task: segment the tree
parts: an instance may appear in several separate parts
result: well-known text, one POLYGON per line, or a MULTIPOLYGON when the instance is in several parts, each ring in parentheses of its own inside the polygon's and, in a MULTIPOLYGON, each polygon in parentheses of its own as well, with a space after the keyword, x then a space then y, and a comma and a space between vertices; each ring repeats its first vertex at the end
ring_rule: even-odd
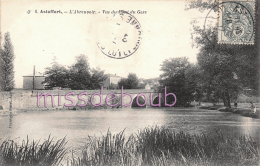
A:
POLYGON ((104 82, 107 78, 107 77, 104 73, 105 71, 100 69, 98 66, 97 68, 95 68, 91 69, 91 75, 89 88, 92 89, 100 89, 101 87, 102 85, 103 87, 104 82))
POLYGON ((129 73, 128 78, 128 83, 129 89, 137 89, 138 85, 138 78, 136 74, 134 73, 129 73))
MULTIPOLYGON (((121 78, 119 82, 118 81, 118 86, 119 88, 124 87, 126 90, 128 87, 128 79, 126 78, 121 78)), ((131 89, 130 87, 129 89, 131 89)))
POLYGON ((69 88, 70 86, 70 75, 69 71, 65 66, 61 65, 56 62, 56 57, 54 57, 53 61, 50 67, 45 68, 45 81, 42 83, 46 84, 45 87, 47 89, 53 89, 51 88, 56 87, 69 88))
POLYGON ((10 90, 14 89, 14 61, 15 57, 13 47, 10 36, 10 32, 6 32, 4 36, 4 41, 3 50, 0 46, 0 65, 1 63, 0 70, 0 87, 2 91, 12 91, 10 90))
POLYGON ((70 85, 71 89, 76 90, 90 89, 91 87, 91 81, 90 83, 91 76, 90 69, 88 61, 88 59, 85 55, 81 54, 81 55, 75 57, 76 61, 70 68, 70 80, 71 78, 70 85))
POLYGON ((112 83, 109 85, 109 89, 118 89, 118 84, 112 83))
MULTIPOLYGON (((244 87, 249 87, 257 91, 259 87, 258 84, 259 73, 258 69, 257 52, 257 44, 253 45, 238 45, 218 44, 217 40, 218 32, 218 27, 217 23, 209 25, 208 24, 206 28, 202 28, 196 24, 196 20, 191 23, 193 26, 192 38, 193 40, 193 46, 199 47, 199 52, 197 56, 199 66, 200 66, 203 72, 204 87, 207 93, 207 97, 214 96, 214 98, 221 98, 223 101, 225 106, 230 107, 231 98, 235 98, 244 87)), ((211 11, 217 14, 218 8, 218 2, 216 1, 203 2, 200 0, 196 0, 198 1, 188 2, 187 9, 198 9, 199 11, 203 11, 208 9, 212 9, 212 7, 217 6, 211 11)))
POLYGON ((191 86, 194 87, 193 99, 197 101, 201 102, 204 92, 204 86, 203 88, 204 82, 204 78, 203 71, 198 64, 191 64, 191 67, 186 70, 185 73, 187 81, 190 82, 191 86))
POLYGON ((122 78, 118 83, 119 88, 121 88, 123 86, 124 89, 137 89, 138 87, 138 79, 137 75, 133 73, 129 73, 128 78, 122 78))
MULTIPOLYGON (((173 58, 167 59, 161 64, 161 68, 160 70, 164 73, 160 75, 161 79, 159 82, 160 82, 161 88, 160 90, 163 94, 165 85, 167 89, 167 93, 171 92, 175 94, 177 99, 177 104, 176 102, 175 106, 187 106, 193 98, 193 93, 195 92, 196 86, 192 80, 187 78, 187 72, 191 67, 191 65, 186 57, 183 57, 179 58, 173 58)), ((175 100, 173 96, 169 96, 168 98, 167 96, 167 103, 171 103, 175 100)))
POLYGON ((94 68, 90 70, 90 68, 87 57, 84 55, 80 55, 75 57, 76 61, 73 65, 68 68, 64 66, 57 63, 55 57, 54 59, 51 67, 47 67, 45 70, 46 80, 42 83, 46 83, 46 89, 50 89, 54 87, 57 87, 70 88, 73 90, 97 89, 100 89, 107 77, 104 75, 104 71, 99 68, 94 68))

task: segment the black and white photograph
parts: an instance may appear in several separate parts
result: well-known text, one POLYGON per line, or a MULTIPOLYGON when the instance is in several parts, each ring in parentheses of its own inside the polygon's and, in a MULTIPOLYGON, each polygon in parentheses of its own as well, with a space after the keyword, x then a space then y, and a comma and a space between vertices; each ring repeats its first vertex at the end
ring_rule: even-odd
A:
POLYGON ((260 166, 260 17, 260 0, 148 0, 144 1, 132 0, 65 0, 0 0, 0 166, 260 166))

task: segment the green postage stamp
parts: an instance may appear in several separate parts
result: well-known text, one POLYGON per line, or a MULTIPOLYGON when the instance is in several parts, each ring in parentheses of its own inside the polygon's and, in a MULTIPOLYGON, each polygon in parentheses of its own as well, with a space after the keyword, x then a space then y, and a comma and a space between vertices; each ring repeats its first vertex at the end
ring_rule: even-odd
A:
POLYGON ((246 0, 228 1, 224 1, 224 0, 219 3, 219 20, 218 39, 218 43, 221 44, 254 44, 254 38, 255 10, 255 0, 246 0))

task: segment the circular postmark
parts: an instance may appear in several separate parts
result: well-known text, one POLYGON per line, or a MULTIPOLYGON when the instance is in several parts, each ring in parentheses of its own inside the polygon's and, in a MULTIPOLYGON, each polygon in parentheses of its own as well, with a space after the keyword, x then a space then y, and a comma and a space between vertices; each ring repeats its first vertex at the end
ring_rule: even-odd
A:
POLYGON ((127 12, 122 10, 119 11, 113 14, 107 16, 97 28, 99 29, 98 32, 97 46, 100 49, 102 53, 109 57, 117 59, 122 59, 131 56, 132 54, 136 52, 140 45, 142 37, 141 38, 142 33, 141 26, 139 22, 134 16, 127 12))
POLYGON ((205 30, 210 27, 212 27, 213 24, 217 24, 218 38, 218 42, 221 43, 242 44, 249 43, 253 44, 254 42, 254 2, 248 1, 242 1, 238 2, 232 1, 226 1, 228 2, 224 2, 216 4, 213 8, 211 8, 206 17, 204 24, 204 30, 205 30))

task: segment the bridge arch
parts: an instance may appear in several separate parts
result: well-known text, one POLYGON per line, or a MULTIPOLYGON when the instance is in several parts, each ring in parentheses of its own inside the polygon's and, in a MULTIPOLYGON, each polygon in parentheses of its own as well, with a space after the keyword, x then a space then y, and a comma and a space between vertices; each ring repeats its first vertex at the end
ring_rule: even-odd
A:
POLYGON ((138 95, 134 95, 133 97, 133 101, 131 107, 133 107, 146 108, 147 103, 149 99, 148 97, 147 99, 147 95, 144 94, 144 95, 136 94, 138 95), (138 96, 138 101, 139 105, 137 103, 137 98, 138 96), (140 105, 142 105, 142 106, 138 106, 140 105), (145 97, 143 96, 145 95, 145 97))
MULTIPOLYGON (((159 102, 159 95, 158 95, 154 97, 152 101, 154 105, 157 105, 159 102)), ((160 97, 160 107, 165 107, 165 103, 163 97, 160 97)), ((151 106, 152 106, 152 105, 151 104, 151 106)))
MULTIPOLYGON (((153 93, 152 96, 152 100, 149 102, 153 102, 149 104, 151 105, 149 106, 153 107, 152 104, 154 104, 154 105, 159 103, 159 93, 153 93)), ((160 94, 160 100, 161 106, 160 104, 161 107, 165 107, 165 104, 164 99, 162 94, 160 94)))

